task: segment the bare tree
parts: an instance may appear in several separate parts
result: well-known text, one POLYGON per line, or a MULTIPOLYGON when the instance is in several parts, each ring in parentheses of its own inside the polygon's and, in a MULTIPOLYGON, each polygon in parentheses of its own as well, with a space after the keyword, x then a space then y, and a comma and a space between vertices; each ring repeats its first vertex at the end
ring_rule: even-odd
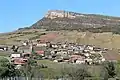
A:
POLYGON ((70 80, 84 80, 86 78, 91 77, 91 75, 88 71, 87 68, 83 67, 77 67, 75 68, 71 68, 67 73, 68 77, 69 75, 70 80))

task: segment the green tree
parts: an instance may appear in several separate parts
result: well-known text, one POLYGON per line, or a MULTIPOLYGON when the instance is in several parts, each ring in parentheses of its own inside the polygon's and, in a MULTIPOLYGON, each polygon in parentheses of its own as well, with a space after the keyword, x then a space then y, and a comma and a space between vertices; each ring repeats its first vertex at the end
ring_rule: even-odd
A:
POLYGON ((15 65, 11 64, 10 64, 9 60, 5 58, 1 58, 0 61, 0 77, 4 78, 5 77, 11 77, 20 76, 20 71, 16 69, 15 70, 15 65))
POLYGON ((106 75, 107 73, 109 78, 114 78, 116 75, 116 71, 115 64, 112 62, 106 62, 103 64, 103 68, 106 69, 103 71, 106 71, 106 75))
POLYGON ((120 61, 118 61, 116 65, 117 77, 119 77, 120 79, 120 61))

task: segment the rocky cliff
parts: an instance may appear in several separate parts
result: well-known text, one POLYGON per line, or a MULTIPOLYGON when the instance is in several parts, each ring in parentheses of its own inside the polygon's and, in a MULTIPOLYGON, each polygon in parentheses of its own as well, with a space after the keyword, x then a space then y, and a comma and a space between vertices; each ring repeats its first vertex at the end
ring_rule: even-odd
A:
POLYGON ((30 28, 37 28, 51 30, 74 30, 74 29, 83 31, 87 30, 95 32, 100 31, 112 31, 116 30, 117 26, 118 28, 120 24, 120 17, 104 16, 104 15, 88 14, 77 13, 73 12, 58 10, 52 10, 48 11, 46 15, 40 20, 31 26, 30 28))

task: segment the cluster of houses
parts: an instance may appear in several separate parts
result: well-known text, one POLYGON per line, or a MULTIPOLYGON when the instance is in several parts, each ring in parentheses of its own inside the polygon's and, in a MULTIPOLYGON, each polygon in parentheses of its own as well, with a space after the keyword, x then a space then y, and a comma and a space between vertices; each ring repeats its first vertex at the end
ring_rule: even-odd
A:
POLYGON ((76 64, 89 64, 87 65, 96 64, 100 64, 105 61, 106 61, 106 57, 104 57, 104 53, 105 55, 108 51, 108 49, 107 48, 103 48, 97 47, 93 45, 82 45, 75 43, 71 43, 63 42, 65 43, 59 42, 55 43, 42 40, 38 40, 34 41, 27 41, 23 42, 21 46, 17 46, 13 45, 10 49, 8 47, 4 47, 4 49, 1 46, 0 49, 6 50, 11 50, 11 53, 10 58, 12 63, 16 65, 22 65, 26 64, 28 60, 31 56, 33 49, 34 51, 37 55, 37 56, 41 56, 41 60, 47 59, 52 61, 55 62, 60 62, 76 64))
POLYGON ((39 40, 35 41, 29 44, 27 41, 27 44, 25 43, 23 43, 21 51, 19 54, 17 52, 16 54, 14 53, 11 54, 11 57, 14 63, 14 64, 18 64, 19 63, 15 61, 23 62, 19 64, 24 64, 30 56, 33 49, 38 55, 42 56, 42 59, 46 59, 51 60, 54 62, 64 62, 68 63, 83 64, 100 64, 100 63, 105 61, 105 59, 102 54, 102 53, 107 51, 109 49, 100 48, 93 45, 81 45, 74 43, 66 43, 68 42, 62 43, 58 42, 58 43, 45 42, 45 41, 44 41, 39 40), (19 60, 16 59, 20 58, 19 59, 19 60))
POLYGON ((55 62, 64 62, 69 63, 84 64, 99 64, 104 61, 105 61, 105 59, 102 54, 102 52, 106 52, 107 50, 108 49, 104 49, 96 47, 92 45, 80 45, 73 43, 57 43, 55 44, 50 44, 49 49, 50 47, 50 54, 48 58, 50 58, 55 62))

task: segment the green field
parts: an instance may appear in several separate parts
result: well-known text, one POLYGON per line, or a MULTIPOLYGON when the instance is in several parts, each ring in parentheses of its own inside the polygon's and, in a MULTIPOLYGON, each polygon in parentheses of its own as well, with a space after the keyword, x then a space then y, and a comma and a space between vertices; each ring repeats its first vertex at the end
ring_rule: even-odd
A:
POLYGON ((70 69, 72 67, 76 67, 71 64, 67 64, 63 63, 64 64, 60 63, 62 64, 58 63, 57 63, 47 60, 39 60, 38 63, 40 64, 44 64, 44 65, 49 67, 47 68, 42 68, 40 71, 46 76, 44 77, 52 76, 50 77, 61 75, 63 71, 64 73, 65 70, 63 69, 67 68, 70 69))
POLYGON ((7 57, 9 57, 11 53, 10 52, 6 52, 0 51, 0 56, 7 57))
POLYGON ((69 71, 73 70, 74 71, 76 69, 82 67, 80 68, 85 67, 86 67, 86 70, 87 68, 89 72, 92 73, 92 76, 99 76, 97 77, 101 76, 99 75, 101 72, 101 67, 99 66, 90 66, 77 64, 73 64, 61 63, 57 63, 47 60, 39 60, 38 62, 39 64, 43 64, 49 67, 47 68, 41 68, 40 70, 42 74, 46 77, 51 77, 60 76, 61 75, 62 76, 68 72, 69 71))

